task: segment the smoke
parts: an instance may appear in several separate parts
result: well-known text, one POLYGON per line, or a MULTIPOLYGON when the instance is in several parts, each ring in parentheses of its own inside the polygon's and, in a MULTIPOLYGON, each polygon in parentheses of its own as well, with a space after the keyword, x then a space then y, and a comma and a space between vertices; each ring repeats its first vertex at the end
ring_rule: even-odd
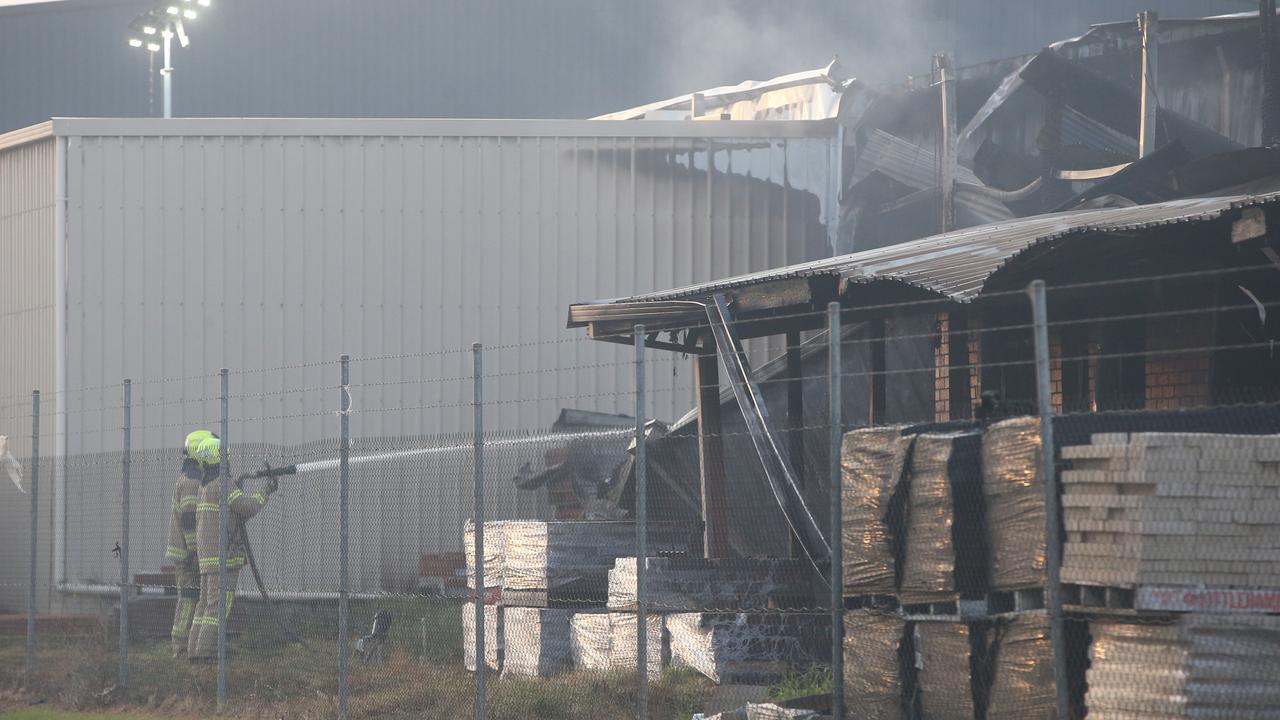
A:
POLYGON ((927 73, 933 53, 954 48, 954 26, 949 31, 940 20, 906 2, 820 2, 816 0, 781 3, 740 0, 717 0, 709 1, 663 3, 661 25, 668 28, 668 42, 654 83, 671 95, 753 79, 758 80, 826 65, 836 55, 848 74, 863 80, 879 83, 898 82, 911 73, 927 73))

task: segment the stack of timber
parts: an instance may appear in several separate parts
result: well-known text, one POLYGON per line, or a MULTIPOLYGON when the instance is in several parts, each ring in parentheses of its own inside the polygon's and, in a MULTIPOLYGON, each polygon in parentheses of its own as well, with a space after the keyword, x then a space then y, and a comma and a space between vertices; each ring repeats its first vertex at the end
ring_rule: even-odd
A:
POLYGON ((1041 464, 1041 444, 1039 420, 1033 417, 1020 417, 993 424, 984 433, 982 449, 982 477, 989 548, 990 587, 998 592, 1045 586, 1046 581, 1045 486, 1041 464))
POLYGON ((1280 616, 1187 614, 1165 624, 1127 622, 1099 619, 1089 622, 1093 641, 1087 673, 1087 707, 1090 720, 1145 720, 1191 718, 1280 718, 1280 616))
POLYGON ((1236 587, 1280 587, 1280 436, 1173 433, 1095 434, 1090 445, 1064 447, 1061 455, 1073 465, 1062 473, 1064 518, 1067 534, 1061 580, 1083 585, 1131 588, 1153 584, 1236 587))
MULTIPOLYGON (((494 605, 484 605, 484 661, 488 668, 500 671, 502 666, 504 631, 504 609, 494 605)), ((474 602, 465 602, 462 607, 463 616, 462 621, 463 632, 464 662, 466 669, 474 672, 476 668, 476 623, 475 610, 476 606, 474 602)))
POLYGON ((515 607, 499 608, 502 614, 503 642, 502 674, 530 677, 549 677, 572 669, 571 625, 572 611, 562 609, 515 607))
MULTIPOLYGON (((773 558, 709 559, 688 557, 645 558, 647 607, 654 612, 756 611, 774 608, 805 608, 814 606, 812 570, 801 560, 773 558)), ((608 590, 608 608, 613 611, 636 611, 637 557, 618 558, 609 573, 608 590)))
POLYGON ((670 640, 672 665, 690 667, 717 683, 758 685, 778 682, 791 668, 810 666, 828 661, 831 651, 831 631, 830 614, 822 612, 753 612, 749 613, 674 613, 665 618, 670 640))

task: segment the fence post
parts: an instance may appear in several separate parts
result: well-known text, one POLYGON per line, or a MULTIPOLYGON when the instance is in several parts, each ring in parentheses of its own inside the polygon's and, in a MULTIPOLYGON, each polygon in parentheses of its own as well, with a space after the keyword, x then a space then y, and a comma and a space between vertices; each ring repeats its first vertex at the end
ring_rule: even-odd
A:
POLYGON ((122 537, 120 545, 120 607, 118 651, 118 684, 122 689, 128 686, 128 665, 130 568, 129 563, 130 539, 131 423, 131 380, 126 378, 123 382, 123 440, 121 513, 122 521, 122 537))
POLYGON ((486 713, 485 686, 485 615, 484 608, 486 595, 484 583, 486 574, 484 548, 483 437, 483 403, 482 344, 477 342, 472 345, 473 357, 473 465, 474 475, 473 522, 474 532, 473 537, 476 579, 475 584, 475 664, 476 668, 475 689, 475 720, 484 720, 486 713))
POLYGON ((348 712, 349 579, 349 402, 349 356, 344 353, 341 357, 340 420, 340 537, 339 638, 339 720, 346 720, 348 712))
POLYGON ((226 647, 227 625, 229 618, 227 596, 228 591, 227 560, 229 540, 229 519, 228 496, 230 489, 230 469, 228 459, 229 403, 229 370, 223 367, 220 371, 221 388, 220 393, 221 407, 219 477, 220 486, 219 507, 219 550, 218 575, 219 609, 217 643, 217 705, 225 705, 227 697, 226 658, 226 647))
POLYGON ((30 495, 30 521, 29 580, 27 602, 27 613, 25 670, 26 682, 29 682, 35 666, 36 613, 37 584, 38 508, 39 474, 40 463, 39 450, 40 408, 40 390, 32 390, 32 437, 30 495))
POLYGON ((1050 372, 1050 352, 1047 324, 1047 305, 1044 281, 1035 279, 1028 287, 1033 318, 1038 413, 1041 437, 1041 471, 1043 478, 1045 497, 1045 532, 1047 580, 1046 599, 1050 614, 1056 693, 1057 717, 1063 720, 1069 717, 1069 697, 1067 683, 1066 648, 1060 586, 1061 547, 1059 533, 1059 501, 1056 469, 1050 372))
POLYGON ((842 408, 841 307, 838 302, 830 302, 827 309, 829 347, 828 368, 829 396, 829 483, 831 567, 830 572, 831 633, 832 647, 832 716, 834 720, 844 720, 843 589, 842 508, 841 481, 842 408))
POLYGON ((638 679, 639 685, 637 715, 640 720, 648 720, 647 603, 645 588, 647 556, 647 463, 645 441, 645 368, 644 364, 645 336, 644 324, 636 324, 633 328, 635 355, 635 380, 636 390, 635 413, 635 436, 636 448, 635 471, 636 532, 637 548, 636 579, 637 645, 638 679))

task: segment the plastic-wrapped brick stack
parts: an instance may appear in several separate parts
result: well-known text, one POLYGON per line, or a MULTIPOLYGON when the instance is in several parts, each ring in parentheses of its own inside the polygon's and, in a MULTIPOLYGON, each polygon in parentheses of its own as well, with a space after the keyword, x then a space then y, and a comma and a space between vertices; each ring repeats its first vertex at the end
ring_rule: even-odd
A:
POLYGON ((899 616, 875 611, 847 611, 844 616, 844 664, 845 702, 851 716, 864 720, 901 720, 903 713, 902 661, 901 654, 906 622, 899 616))
POLYGON ((1001 421, 987 428, 983 442, 983 487, 990 547, 990 585, 996 591, 1042 586, 1046 583, 1045 511, 1044 481, 1041 470, 1041 444, 1039 422, 1034 416, 1001 421))
MULTIPOLYGON (((484 605, 485 622, 485 665, 495 670, 502 670, 503 640, 503 623, 504 609, 494 605, 484 605)), ((464 663, 467 670, 472 671, 476 670, 475 625, 475 604, 467 601, 462 607, 463 644, 464 648, 464 663)))
MULTIPOLYGON (((649 608, 656 612, 739 611, 760 610, 773 607, 813 607, 812 572, 802 561, 778 558, 737 558, 709 559, 689 557, 651 557, 646 560, 646 596, 649 608)), ((637 558, 628 557, 617 559, 608 576, 608 608, 614 611, 635 611, 637 558)))
POLYGON ((1053 657, 1049 616, 1042 613, 1030 613, 1001 620, 989 631, 991 670, 992 679, 987 702, 987 720, 1021 720, 1028 718, 1054 720, 1057 715, 1053 657))
POLYGON ((970 628, 965 622, 914 622, 917 675, 921 716, 933 720, 974 720, 975 708, 971 684, 970 641, 970 628))
MULTIPOLYGON (((585 670, 606 671, 618 669, 635 671, 638 663, 638 651, 637 647, 638 629, 637 616, 633 613, 578 612, 572 615, 570 621, 570 654, 574 667, 585 670)), ((647 670, 650 677, 656 679, 670 660, 670 650, 665 629, 665 618, 660 615, 648 615, 646 627, 647 670)))
POLYGON ((502 667, 502 674, 532 677, 548 677, 570 669, 572 662, 570 631, 571 611, 559 609, 508 607, 503 609, 504 649, 502 667))
POLYGON ((922 434, 915 437, 910 456, 908 503, 901 591, 902 603, 921 603, 956 598, 955 572, 956 557, 952 534, 955 514, 949 470, 954 441, 961 435, 922 434))
POLYGON ((841 450, 842 480, 842 534, 844 565, 843 580, 845 595, 891 594, 896 591, 895 560, 891 538, 898 529, 890 526, 889 515, 891 501, 901 478, 912 439, 903 436, 901 427, 884 427, 857 430, 844 434, 841 450))
POLYGON ((1093 638, 1087 675, 1088 691, 1086 698, 1089 720, 1147 720, 1187 718, 1221 718, 1280 719, 1280 618, 1274 616, 1193 614, 1180 616, 1174 624, 1130 623, 1095 620, 1089 625, 1093 638))

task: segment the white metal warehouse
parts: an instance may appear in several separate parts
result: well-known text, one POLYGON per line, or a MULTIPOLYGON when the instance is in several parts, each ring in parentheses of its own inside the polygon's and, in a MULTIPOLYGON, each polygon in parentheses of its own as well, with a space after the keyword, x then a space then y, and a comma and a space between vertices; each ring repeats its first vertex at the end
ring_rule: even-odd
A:
MULTIPOLYGON (((833 252, 837 152, 835 122, 614 122, 519 120, 279 119, 58 119, 0 136, 0 427, 19 456, 29 453, 31 389, 43 390, 42 454, 64 462, 46 464, 42 537, 41 587, 101 585, 117 571, 108 550, 119 526, 94 514, 94 507, 116 502, 120 380, 134 380, 134 450, 172 453, 185 428, 217 423, 218 368, 232 369, 232 441, 299 446, 334 437, 338 354, 352 354, 353 436, 369 439, 434 435, 470 431, 470 343, 498 346, 486 354, 487 396, 504 404, 487 418, 492 430, 545 429, 561 407, 628 413, 632 381, 625 348, 584 340, 565 328, 564 308, 576 300, 630 295, 825 257, 833 252), (363 408, 424 408, 418 412, 357 412, 363 408)), ((363 588, 391 589, 425 551, 458 549, 468 507, 459 493, 406 499, 406 487, 361 495, 352 511, 383 519, 353 547, 353 575, 363 588), (431 531, 385 521, 388 508, 408 502, 451 514, 433 519, 431 531)), ((153 568, 172 468, 135 481, 132 566, 153 568)), ((655 359, 660 391, 649 396, 651 415, 673 420, 692 405, 688 368, 669 356, 655 359)), ((271 532, 324 549, 323 523, 301 511, 297 497, 277 504, 271 532)), ((506 467, 491 472, 494 517, 517 510, 506 467)), ((10 486, 1 505, 5 528, 25 528, 26 508, 10 486)), ((18 577, 26 563, 23 543, 9 543, 0 553, 5 577, 18 577)), ((0 587, 0 605, 20 606, 21 583, 0 587)), ((278 573, 302 562, 284 555, 278 573)), ((301 569, 291 586, 306 591, 301 569)), ((317 495, 312 510, 330 505, 317 495)))

